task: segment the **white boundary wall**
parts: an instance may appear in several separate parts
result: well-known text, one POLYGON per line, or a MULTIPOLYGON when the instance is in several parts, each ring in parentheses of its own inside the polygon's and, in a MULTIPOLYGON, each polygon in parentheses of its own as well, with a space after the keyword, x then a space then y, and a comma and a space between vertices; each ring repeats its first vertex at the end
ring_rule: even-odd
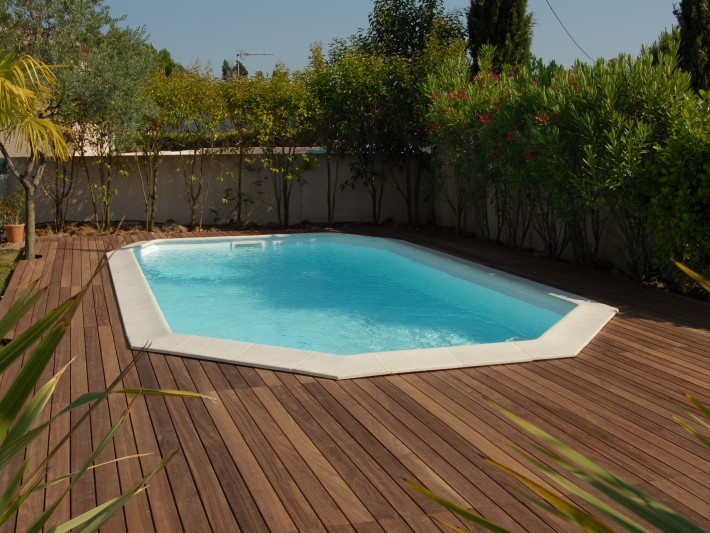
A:
MULTIPOLYGON (((162 223, 170 221, 182 224, 190 223, 190 209, 185 192, 185 182, 181 168, 182 164, 187 164, 189 156, 177 154, 161 155, 158 171, 158 194, 156 222, 162 223)), ((289 223, 294 224, 304 222, 327 223, 327 169, 324 155, 318 155, 318 164, 302 173, 306 183, 302 186, 294 182, 291 198, 289 223)), ((208 176, 202 222, 206 225, 229 222, 234 203, 225 204, 222 200, 227 189, 236 190, 235 180, 227 175, 229 171, 236 175, 237 155, 214 155, 202 168, 203 175, 208 176)), ((126 221, 144 221, 144 198, 135 156, 125 155, 120 158, 120 164, 126 175, 114 172, 113 187, 119 191, 112 199, 112 219, 118 220, 125 216, 126 221)), ((243 191, 252 200, 245 207, 247 211, 246 224, 276 224, 278 220, 271 177, 264 170, 252 168, 243 172, 243 191)), ((342 190, 339 185, 336 192, 335 222, 372 222, 372 211, 370 197, 363 183, 359 182, 342 190)), ((66 217, 68 221, 92 221, 94 215, 86 175, 82 172, 72 195, 66 217)), ((407 223, 406 204, 396 189, 393 179, 385 183, 380 222, 389 221, 400 223, 407 223)), ((53 203, 42 191, 37 192, 37 223, 49 223, 53 221, 53 203)), ((341 159, 339 181, 341 185, 351 178, 350 161, 341 159)), ((95 184, 98 171, 95 158, 89 157, 89 167, 95 184)), ((47 180, 54 172, 53 167, 46 170, 47 180)))

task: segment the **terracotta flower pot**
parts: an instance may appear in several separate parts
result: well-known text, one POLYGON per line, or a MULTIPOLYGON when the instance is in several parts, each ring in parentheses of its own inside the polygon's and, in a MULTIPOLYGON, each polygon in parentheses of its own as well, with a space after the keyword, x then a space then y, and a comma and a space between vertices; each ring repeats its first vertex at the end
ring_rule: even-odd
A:
POLYGON ((8 243, 22 243, 24 239, 24 234, 25 224, 7 224, 4 226, 7 239, 8 243))

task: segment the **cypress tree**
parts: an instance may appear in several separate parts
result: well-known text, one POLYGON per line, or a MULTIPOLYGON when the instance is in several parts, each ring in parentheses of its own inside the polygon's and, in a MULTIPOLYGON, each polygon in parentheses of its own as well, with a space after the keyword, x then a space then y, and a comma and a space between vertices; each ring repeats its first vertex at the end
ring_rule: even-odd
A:
POLYGON ((682 69, 690 73, 693 87, 696 91, 700 89, 708 90, 710 86, 710 0, 681 0, 679 6, 674 9, 680 31, 679 63, 682 69))
POLYGON ((483 45, 489 44, 496 46, 496 52, 494 58, 494 69, 499 73, 503 65, 526 63, 531 57, 530 46, 531 48, 533 20, 532 14, 527 13, 527 0, 471 0, 467 18, 469 43, 468 47, 470 55, 474 61, 474 69, 477 69, 476 61, 480 50, 483 45))

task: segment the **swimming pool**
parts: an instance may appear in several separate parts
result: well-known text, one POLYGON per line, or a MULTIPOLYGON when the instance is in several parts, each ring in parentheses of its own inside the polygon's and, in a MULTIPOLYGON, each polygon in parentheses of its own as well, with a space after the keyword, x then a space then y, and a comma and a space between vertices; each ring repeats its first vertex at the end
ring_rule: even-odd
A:
POLYGON ((412 244, 394 240, 339 234, 322 233, 221 238, 157 240, 134 244, 115 251, 109 262, 127 337, 132 348, 139 349, 148 344, 151 351, 205 358, 334 378, 341 378, 531 360, 576 355, 616 312, 613 308, 412 244))

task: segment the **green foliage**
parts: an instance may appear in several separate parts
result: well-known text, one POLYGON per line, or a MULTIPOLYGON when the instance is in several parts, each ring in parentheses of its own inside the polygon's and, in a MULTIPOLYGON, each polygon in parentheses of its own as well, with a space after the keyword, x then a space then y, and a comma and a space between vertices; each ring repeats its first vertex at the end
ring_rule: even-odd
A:
POLYGON ((75 61, 92 46, 96 35, 100 34, 103 28, 121 20, 111 17, 109 9, 102 0, 0 0, 0 14, 4 14, 3 30, 0 34, 0 48, 11 49, 18 53, 27 53, 48 64, 61 64, 69 68, 75 68, 75 61))
POLYGON ((277 65, 270 78, 257 77, 252 80, 252 98, 255 137, 263 152, 259 160, 261 166, 267 173, 272 185, 279 226, 287 227, 290 223, 290 198, 294 184, 304 185, 303 171, 310 165, 315 164, 315 158, 299 148, 310 145, 314 139, 315 131, 314 119, 319 114, 316 108, 317 102, 309 88, 307 76, 302 73, 291 74, 283 65, 277 65))
MULTIPOLYGON (((90 281, 79 293, 65 302, 19 334, 10 342, 0 347, 0 374, 3 378, 3 393, 0 397, 0 470, 7 473, 7 483, 0 498, 0 525, 9 522, 31 495, 52 485, 63 484, 64 488, 55 500, 47 503, 45 510, 36 517, 26 531, 40 531, 51 526, 52 514, 96 460, 126 419, 133 403, 132 401, 114 424, 76 471, 69 473, 49 472, 50 461, 75 432, 79 425, 87 422, 94 411, 112 393, 132 395, 142 394, 174 395, 199 398, 199 394, 177 391, 119 390, 118 386, 132 366, 123 370, 106 391, 85 393, 54 415, 43 417, 42 413, 51 402, 54 391, 68 364, 44 385, 39 382, 56 348, 67 331, 70 323, 90 285, 90 281), (45 457, 31 458, 29 452, 34 444, 57 419, 83 407, 87 407, 69 431, 50 449, 45 457), (14 366, 20 367, 13 374, 7 371, 14 366)), ((56 531, 80 530, 95 531, 122 507, 128 499, 144 489, 151 478, 163 468, 176 452, 171 452, 157 467, 119 496, 63 524, 53 525, 56 531)), ((43 295, 46 289, 35 291, 30 287, 21 294, 0 321, 0 336, 4 337, 32 312, 33 306, 43 295)))
POLYGON ((662 54, 677 54, 680 44, 680 31, 677 26, 673 26, 670 32, 665 30, 659 35, 658 39, 651 44, 648 48, 648 51, 653 57, 656 62, 662 54))
POLYGON ((237 59, 232 66, 225 58, 222 65, 222 79, 227 80, 232 77, 239 76, 248 76, 248 72, 244 65, 237 59))
POLYGON ((119 170, 115 156, 119 152, 135 146, 145 102, 140 97, 141 88, 154 66, 155 49, 145 43, 144 31, 128 28, 110 15, 109 7, 101 0, 3 0, 0 4, 6 20, 0 33, 0 43, 34 55, 45 63, 62 65, 57 74, 60 96, 45 111, 44 115, 75 131, 71 139, 72 159, 68 164, 57 165, 56 173, 49 173, 43 184, 44 190, 54 203, 57 229, 61 229, 66 213, 68 201, 81 169, 85 170, 86 177, 89 181, 97 227, 106 228, 110 223, 112 198, 117 190, 113 181, 119 170), (101 162, 98 167, 98 179, 90 178, 88 168, 81 160, 89 145, 100 153, 101 162))
POLYGON ((13 53, 3 53, 0 49, 0 133, 5 138, 15 137, 18 146, 22 145, 30 154, 29 161, 21 169, 11 158, 4 144, 0 141, 0 150, 9 171, 21 184, 25 193, 25 221, 27 225, 25 233, 25 254, 27 259, 35 259, 35 191, 40 184, 46 167, 45 152, 55 156, 60 160, 67 157, 68 151, 63 129, 45 116, 50 105, 54 102, 57 89, 57 80, 51 67, 27 54, 16 59, 13 53))
POLYGON ((136 147, 139 141, 148 103, 144 97, 143 88, 150 80, 151 72, 156 68, 154 48, 146 44, 146 36, 142 30, 135 30, 111 24, 106 32, 93 36, 93 42, 75 68, 67 70, 62 77, 62 105, 59 111, 63 122, 75 131, 76 155, 82 159, 89 147, 97 156, 97 179, 87 173, 95 211, 95 222, 100 229, 106 230, 110 227, 112 198, 119 192, 114 181, 121 172, 119 154, 136 147))
POLYGON ((387 59, 382 56, 369 53, 353 46, 340 54, 334 66, 334 90, 339 97, 338 106, 338 134, 342 151, 353 158, 353 179, 362 182, 368 190, 372 203, 372 222, 376 224, 379 219, 379 210, 382 188, 385 178, 382 166, 382 159, 377 157, 383 153, 384 135, 388 131, 387 118, 387 88, 386 81, 388 73, 387 59))
POLYGON ((426 118, 430 139, 441 173, 450 173, 454 179, 454 189, 444 190, 461 230, 469 213, 474 214, 474 227, 487 238, 522 248, 531 229, 542 242, 546 256, 559 259, 568 249, 577 263, 592 264, 598 260, 601 243, 613 218, 623 243, 627 272, 638 278, 646 277, 650 267, 649 212, 657 177, 653 170, 654 146, 663 146, 673 137, 682 108, 688 100, 689 77, 677 69, 672 55, 662 54, 655 59, 647 52, 636 58, 624 54, 611 61, 600 60, 591 65, 580 63, 568 69, 538 61, 528 66, 506 67, 500 75, 492 71, 493 50, 485 47, 479 57, 481 73, 471 79, 464 73, 471 63, 462 57, 442 62, 441 67, 428 77, 423 90, 430 100, 426 118))
POLYGON ((696 91, 701 89, 710 90, 710 2, 706 0, 681 0, 678 6, 674 6, 674 13, 677 19, 680 32, 680 47, 679 52, 680 66, 691 74, 693 87, 696 91))
POLYGON ((17 191, 13 191, 0 201, 0 224, 18 224, 23 223, 25 212, 25 200, 23 192, 17 191))
POLYGON ((166 48, 162 48, 161 50, 157 51, 156 56, 157 63, 160 70, 165 76, 169 76, 173 71, 179 72, 185 70, 183 66, 173 60, 171 54, 166 48))
POLYGON ((701 101, 688 101, 679 120, 677 133, 663 146, 658 147, 656 153, 657 167, 653 168, 657 176, 657 191, 651 202, 651 231, 654 237, 655 263, 664 273, 672 276, 687 288, 686 278, 678 275, 668 265, 668 258, 673 257, 705 276, 710 275, 710 181, 710 94, 701 91, 701 101))
MULTIPOLYGON (((699 532, 703 530, 682 516, 610 471, 600 466, 546 432, 509 410, 494 404, 497 409, 519 427, 535 438, 537 442, 530 440, 527 445, 537 451, 536 456, 520 448, 513 448, 524 460, 566 492, 584 503, 590 512, 547 489, 524 474, 490 459, 486 460, 523 484, 537 496, 531 500, 550 513, 565 520, 584 531, 605 532, 615 531, 607 524, 611 523, 626 531, 639 532, 647 531, 646 523, 661 531, 674 532, 699 532), (582 485, 591 487, 593 491, 585 489, 582 485), (616 506, 610 505, 607 501, 613 502, 616 506)), ((454 504, 411 481, 406 482, 416 490, 467 520, 497 533, 503 533, 505 529, 468 510, 454 504)), ((710 428, 710 409, 691 396, 686 395, 701 415, 692 415, 698 423, 706 429, 710 428)), ((702 433, 681 420, 676 421, 710 449, 710 441, 702 433)), ((443 523, 455 531, 461 530, 443 523)))
MULTIPOLYGON (((377 102, 382 108, 379 114, 381 118, 380 133, 377 144, 370 143, 370 147, 376 147, 379 158, 384 159, 378 169, 373 168, 374 160, 367 161, 362 157, 357 157, 354 168, 354 179, 365 183, 373 204, 373 222, 378 222, 384 184, 389 180, 406 204, 408 220, 412 225, 419 225, 420 198, 427 188, 431 196, 433 188, 427 186, 431 155, 423 148, 426 144, 423 120, 426 104, 419 90, 420 81, 442 59, 458 48, 463 40, 465 32, 457 12, 444 12, 442 0, 377 0, 369 17, 370 26, 365 34, 356 39, 350 53, 377 56, 383 60, 382 71, 378 72, 382 101, 377 102)), ((367 150, 359 150, 362 156, 367 150)))
POLYGON ((254 162, 252 154, 255 140, 253 124, 255 119, 252 104, 252 93, 254 84, 245 76, 235 76, 230 78, 223 84, 222 91, 226 118, 228 122, 228 132, 219 135, 216 140, 217 145, 223 143, 236 153, 237 159, 236 168, 228 172, 227 178, 231 178, 232 186, 225 189, 223 199, 230 210, 230 221, 240 226, 245 224, 247 208, 255 200, 245 192, 243 175, 246 167, 254 162))
POLYGON ((399 56, 410 59, 423 52, 427 46, 427 42, 434 33, 439 40, 446 41, 463 37, 463 27, 455 14, 444 12, 442 0, 375 0, 373 10, 369 16, 369 27, 367 33, 359 41, 367 51, 385 56, 399 56))
MULTIPOLYGON (((471 0, 467 18, 468 40, 469 52, 474 61, 478 59, 480 53, 484 45, 491 45, 495 47, 495 53, 491 69, 498 74, 502 71, 504 65, 515 65, 526 64, 531 58, 532 28, 534 24, 532 14, 527 12, 527 0, 471 0)), ((473 73, 479 72, 478 65, 474 62, 473 73)))
POLYGON ((184 71, 174 72, 169 76, 155 79, 150 86, 150 95, 158 110, 156 115, 158 131, 167 131, 179 134, 182 139, 189 139, 188 154, 182 156, 177 171, 182 176, 184 185, 183 194, 189 204, 191 227, 201 227, 204 213, 204 203, 214 176, 212 176, 216 142, 225 120, 225 104, 222 93, 221 81, 214 79, 209 72, 201 72, 197 66, 184 71))

